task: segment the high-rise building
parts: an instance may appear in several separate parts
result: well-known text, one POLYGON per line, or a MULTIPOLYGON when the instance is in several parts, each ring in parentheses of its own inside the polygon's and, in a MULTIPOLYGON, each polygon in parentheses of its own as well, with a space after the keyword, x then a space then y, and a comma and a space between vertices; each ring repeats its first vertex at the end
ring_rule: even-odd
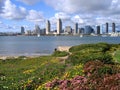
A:
POLYGON ((31 30, 27 30, 25 34, 28 35, 32 35, 32 31, 31 30))
POLYGON ((100 34, 100 26, 97 26, 97 34, 100 34))
POLYGON ((22 25, 21 27, 21 33, 22 35, 25 34, 25 29, 22 25))
POLYGON ((85 26, 84 30, 84 34, 89 34, 94 33, 94 29, 90 26, 89 25, 85 26))
POLYGON ((78 23, 75 23, 74 34, 74 35, 78 34, 78 23))
POLYGON ((40 34, 40 29, 39 25, 35 25, 35 33, 36 35, 40 34))
POLYGON ((51 21, 47 20, 46 25, 46 34, 49 34, 50 32, 50 26, 51 28, 50 22, 51 21))
POLYGON ((84 28, 79 28, 78 30, 78 34, 84 34, 84 28))
POLYGON ((115 32, 115 23, 112 23, 112 32, 115 32))
POLYGON ((106 23, 106 33, 108 33, 108 23, 106 23))
POLYGON ((58 19, 57 24, 57 34, 60 34, 62 31, 62 23, 61 19, 58 19))
POLYGON ((42 29, 40 29, 40 35, 45 35, 46 33, 46 29, 44 28, 42 29))
POLYGON ((70 34, 72 33, 72 29, 71 26, 66 26, 65 29, 65 33, 66 31, 69 35, 70 34))

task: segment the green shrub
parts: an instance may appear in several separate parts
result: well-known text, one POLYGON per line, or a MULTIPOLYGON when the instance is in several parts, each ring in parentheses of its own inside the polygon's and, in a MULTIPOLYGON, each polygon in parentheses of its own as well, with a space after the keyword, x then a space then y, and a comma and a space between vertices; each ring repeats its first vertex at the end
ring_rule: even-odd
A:
POLYGON ((91 61, 87 62, 84 66, 84 70, 85 74, 90 74, 90 72, 92 76, 92 74, 95 75, 96 77, 98 77, 96 76, 101 77, 105 75, 111 75, 115 74, 120 73, 120 67, 119 67, 115 65, 108 64, 104 64, 103 62, 97 60, 95 61, 91 61))
POLYGON ((98 88, 101 90, 118 90, 120 84, 119 84, 120 68, 118 67, 116 67, 116 65, 103 64, 102 62, 98 61, 89 61, 91 62, 87 62, 84 66, 85 77, 87 77, 88 81, 87 79, 87 84, 89 88, 89 90, 98 90, 98 88))
POLYGON ((110 44, 104 43, 99 43, 95 44, 84 44, 76 46, 71 47, 69 51, 71 52, 75 52, 88 49, 93 49, 94 51, 98 51, 105 52, 109 50, 110 48, 110 44))
POLYGON ((113 63, 112 60, 112 56, 107 53, 103 53, 100 52, 96 53, 76 53, 69 56, 68 60, 66 60, 66 63, 72 63, 74 65, 82 63, 83 64, 88 63, 86 62, 90 61, 98 60, 104 63, 105 64, 112 64, 113 63))
POLYGON ((59 57, 61 57, 69 55, 69 53, 64 51, 55 51, 52 56, 59 57))
POLYGON ((115 72, 112 67, 108 66, 105 66, 98 69, 98 74, 101 75, 107 74, 111 74, 115 73, 115 72))
POLYGON ((28 57, 25 56, 19 56, 18 59, 24 59, 28 57))

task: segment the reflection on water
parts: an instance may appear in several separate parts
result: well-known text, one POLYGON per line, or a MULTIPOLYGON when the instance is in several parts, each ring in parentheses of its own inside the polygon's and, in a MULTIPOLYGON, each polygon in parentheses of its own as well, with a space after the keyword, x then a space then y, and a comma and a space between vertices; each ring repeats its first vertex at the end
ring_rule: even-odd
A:
POLYGON ((61 46, 72 46, 81 44, 92 43, 104 42, 113 43, 120 43, 120 37, 82 37, 82 38, 78 36, 55 36, 57 37, 51 36, 42 36, 38 37, 34 36, 0 36, 0 55, 36 55, 51 54, 54 50, 56 47, 61 46))

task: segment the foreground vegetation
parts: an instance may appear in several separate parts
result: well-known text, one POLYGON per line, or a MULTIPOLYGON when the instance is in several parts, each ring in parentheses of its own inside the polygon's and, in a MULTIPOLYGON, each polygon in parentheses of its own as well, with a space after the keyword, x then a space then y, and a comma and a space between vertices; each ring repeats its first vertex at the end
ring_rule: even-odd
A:
POLYGON ((35 58, 20 57, 16 59, 12 58, 11 58, 4 60, 0 60, 0 90, 51 90, 119 90, 120 84, 120 45, 118 44, 96 43, 98 44, 85 44, 77 46, 74 46, 70 48, 69 53, 68 52, 64 52, 56 51, 50 56, 43 56, 35 58), (63 57, 67 55, 68 57, 67 59, 61 58, 63 57))

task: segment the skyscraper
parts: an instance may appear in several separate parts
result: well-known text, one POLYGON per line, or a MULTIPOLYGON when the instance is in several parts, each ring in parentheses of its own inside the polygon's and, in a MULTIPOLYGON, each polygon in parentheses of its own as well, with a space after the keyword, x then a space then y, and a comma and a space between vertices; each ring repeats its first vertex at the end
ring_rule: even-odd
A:
POLYGON ((65 33, 66 31, 69 35, 70 34, 72 33, 72 29, 71 26, 66 26, 65 29, 65 33))
POLYGON ((47 20, 46 25, 46 34, 49 34, 51 25, 50 26, 50 22, 51 21, 47 20))
POLYGON ((97 34, 100 34, 100 26, 97 26, 97 34))
POLYGON ((25 29, 22 25, 21 27, 21 33, 22 35, 25 34, 25 29))
POLYGON ((106 33, 108 33, 108 23, 106 23, 106 33))
POLYGON ((90 26, 89 25, 85 26, 84 30, 84 34, 89 34, 94 33, 94 29, 90 26))
POLYGON ((115 32, 115 23, 112 23, 112 32, 115 32))
POLYGON ((57 24, 57 34, 60 34, 62 30, 62 23, 61 19, 58 19, 57 24))
POLYGON ((39 25, 35 25, 35 33, 36 35, 40 34, 40 29, 39 25))
POLYGON ((78 34, 78 23, 75 23, 74 34, 74 35, 78 34))

